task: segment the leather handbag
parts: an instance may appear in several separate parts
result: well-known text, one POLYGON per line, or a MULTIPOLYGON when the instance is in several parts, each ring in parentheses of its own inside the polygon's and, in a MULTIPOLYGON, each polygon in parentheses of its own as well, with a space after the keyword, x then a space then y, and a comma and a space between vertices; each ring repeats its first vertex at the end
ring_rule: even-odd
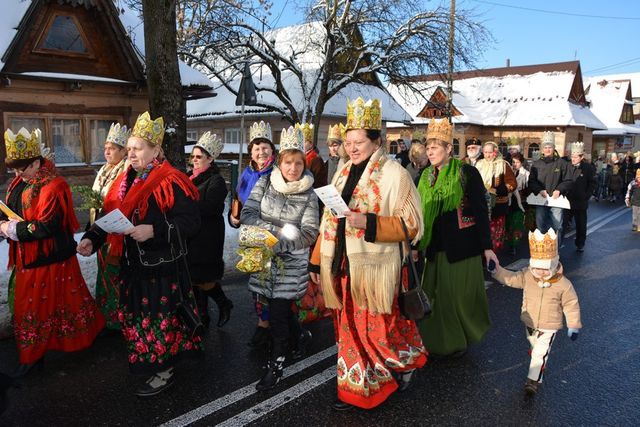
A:
POLYGON ((231 216, 235 218, 235 219, 239 219, 242 208, 242 204, 239 199, 235 198, 234 197, 231 201, 231 205, 230 212, 231 216))
MULTIPOLYGON (((431 313, 431 305, 428 297, 421 287, 421 283, 415 263, 409 253, 402 265, 402 270, 408 269, 409 278, 406 291, 401 283, 398 300, 400 311, 403 317, 410 320, 418 321, 428 317, 431 313)), ((411 246, 406 225, 403 219, 401 218, 406 244, 410 249, 411 246)), ((401 260, 403 259, 403 242, 399 242, 400 246, 401 260)))

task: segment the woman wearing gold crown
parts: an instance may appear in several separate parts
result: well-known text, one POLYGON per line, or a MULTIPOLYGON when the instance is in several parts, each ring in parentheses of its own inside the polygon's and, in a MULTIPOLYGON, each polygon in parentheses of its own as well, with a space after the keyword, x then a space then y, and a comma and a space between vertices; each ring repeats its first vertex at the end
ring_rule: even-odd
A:
POLYGON ((201 228, 199 233, 190 240, 188 257, 192 282, 202 320, 206 327, 211 322, 208 313, 208 298, 211 297, 218 306, 219 314, 217 326, 221 327, 229 321, 233 303, 226 297, 220 282, 224 273, 223 253, 225 237, 225 228, 223 212, 226 198, 228 193, 226 183, 214 161, 220 154, 224 145, 222 141, 217 135, 207 132, 200 137, 191 154, 191 160, 193 164, 193 171, 190 178, 197 187, 200 195, 198 205, 201 218, 201 228))
POLYGON ((149 379, 135 393, 142 397, 158 394, 173 383, 173 365, 178 355, 201 349, 201 338, 198 334, 196 309, 186 264, 186 241, 197 233, 200 227, 200 217, 197 204, 198 191, 186 175, 174 168, 164 159, 161 146, 164 134, 163 118, 152 120, 147 112, 138 117, 127 143, 129 166, 115 181, 105 199, 103 211, 107 214, 117 209, 134 225, 123 234, 106 233, 95 224, 83 237, 76 250, 87 257, 106 241, 109 246, 108 259, 120 259, 120 297, 118 315, 129 352, 129 366, 132 373, 150 375, 149 379))
MULTIPOLYGON (((242 206, 246 201, 258 180, 263 176, 270 174, 273 168, 276 150, 272 140, 272 131, 269 122, 254 122, 250 128, 248 150, 251 159, 248 166, 244 169, 239 179, 229 213, 229 224, 236 229, 240 226, 240 215, 242 206)), ((265 299, 256 294, 254 295, 255 303, 255 310, 258 317, 258 324, 249 345, 254 348, 264 348, 268 346, 269 340, 269 309, 265 299)))
MULTIPOLYGON (((127 164, 126 157, 126 143, 131 131, 117 123, 112 123, 104 145, 104 154, 106 162, 99 170, 93 184, 92 189, 104 200, 114 181, 124 171, 127 164)), ((117 314, 117 308, 119 297, 118 281, 119 259, 112 263, 106 263, 108 247, 104 246, 97 251, 97 260, 98 270, 96 284, 96 301, 105 318, 107 329, 115 331, 120 331, 120 325, 117 314)), ((93 224, 100 213, 97 209, 91 207, 89 226, 93 224)))
POLYGON ((445 118, 439 122, 432 119, 427 130, 427 151, 431 166, 423 172, 418 185, 424 219, 424 234, 420 242, 419 248, 426 251, 426 264, 423 279, 423 288, 432 301, 432 316, 420 323, 420 332, 426 348, 433 354, 439 356, 463 355, 470 344, 480 341, 490 326, 487 300, 484 285, 482 257, 498 262, 492 249, 486 193, 482 178, 476 168, 457 159, 452 156, 452 126, 445 118))
POLYGON ((282 376, 284 363, 290 338, 300 337, 300 329, 292 314, 292 303, 305 294, 309 278, 307 268, 310 247, 315 241, 318 235, 318 207, 317 198, 313 190, 313 176, 305 166, 304 148, 302 134, 298 128, 290 127, 282 132, 279 155, 271 174, 260 178, 254 187, 242 210, 241 219, 242 224, 254 225, 267 230, 280 239, 272 248, 274 255, 266 277, 254 273, 249 280, 249 290, 267 299, 269 308, 269 317, 272 339, 271 356, 263 376, 256 386, 257 390, 266 390, 274 387, 282 376))
POLYGON ((15 170, 15 177, 8 187, 6 201, 12 212, 3 213, 4 220, 0 222, 0 234, 9 240, 9 266, 13 271, 9 286, 12 291, 14 326, 20 364, 12 376, 19 377, 26 375, 32 367, 41 361, 47 350, 76 351, 89 347, 104 325, 104 320, 86 286, 75 254, 73 233, 79 226, 73 208, 70 190, 65 180, 59 176, 53 163, 44 157, 41 147, 41 131, 37 129, 30 133, 23 127, 16 135, 9 129, 4 134, 7 153, 5 161, 7 166, 15 170))
POLYGON ((414 321, 405 320, 400 313, 397 299, 400 283, 402 261, 399 242, 405 242, 404 221, 410 238, 417 242, 423 233, 419 198, 409 173, 397 162, 389 160, 381 141, 381 111, 379 100, 367 101, 360 98, 347 105, 346 136, 343 145, 350 159, 334 176, 332 182, 349 208, 342 218, 335 217, 326 207, 323 213, 319 237, 310 261, 311 278, 316 282, 320 281, 327 307, 335 310, 334 322, 338 347, 337 374, 338 400, 333 404, 336 410, 348 409, 352 406, 368 409, 378 406, 397 390, 404 390, 409 384, 413 371, 426 363, 427 356, 414 321))

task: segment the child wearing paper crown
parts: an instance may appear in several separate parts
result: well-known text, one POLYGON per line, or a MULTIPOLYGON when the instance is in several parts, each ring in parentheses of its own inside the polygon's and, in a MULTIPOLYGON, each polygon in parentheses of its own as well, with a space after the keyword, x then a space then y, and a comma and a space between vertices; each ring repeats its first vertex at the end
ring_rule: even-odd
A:
POLYGON ((497 266, 491 271, 495 279, 506 286, 523 289, 523 299, 521 313, 521 319, 525 324, 531 348, 530 352, 531 358, 525 389, 527 395, 534 395, 542 381, 543 374, 555 335, 563 327, 562 316, 564 312, 568 329, 568 336, 575 341, 581 328, 580 309, 577 295, 569 279, 564 276, 562 266, 559 262, 557 242, 557 236, 551 228, 545 235, 538 230, 529 233, 529 240, 531 257, 529 266, 516 272, 497 266))

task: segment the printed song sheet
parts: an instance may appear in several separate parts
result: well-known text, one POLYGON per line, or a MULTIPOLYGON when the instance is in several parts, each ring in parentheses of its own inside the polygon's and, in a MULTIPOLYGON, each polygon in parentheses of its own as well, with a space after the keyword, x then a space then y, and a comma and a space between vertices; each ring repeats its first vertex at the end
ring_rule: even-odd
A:
POLYGON ((134 227, 133 225, 124 215, 119 209, 115 209, 104 216, 96 220, 95 224, 108 233, 113 233, 122 234, 126 231, 134 227))
POLYGON ((344 212, 349 211, 349 209, 347 205, 344 201, 334 185, 330 183, 329 185, 318 188, 314 190, 318 197, 323 203, 328 210, 337 218, 344 218, 344 212))

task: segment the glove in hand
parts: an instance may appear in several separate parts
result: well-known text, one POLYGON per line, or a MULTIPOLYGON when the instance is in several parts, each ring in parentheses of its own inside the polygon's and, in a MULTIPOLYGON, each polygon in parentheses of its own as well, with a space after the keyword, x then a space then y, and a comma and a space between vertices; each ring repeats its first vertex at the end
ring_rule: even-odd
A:
POLYGON ((579 329, 572 328, 568 328, 567 334, 569 338, 573 341, 575 341, 578 337, 579 333, 579 329))

